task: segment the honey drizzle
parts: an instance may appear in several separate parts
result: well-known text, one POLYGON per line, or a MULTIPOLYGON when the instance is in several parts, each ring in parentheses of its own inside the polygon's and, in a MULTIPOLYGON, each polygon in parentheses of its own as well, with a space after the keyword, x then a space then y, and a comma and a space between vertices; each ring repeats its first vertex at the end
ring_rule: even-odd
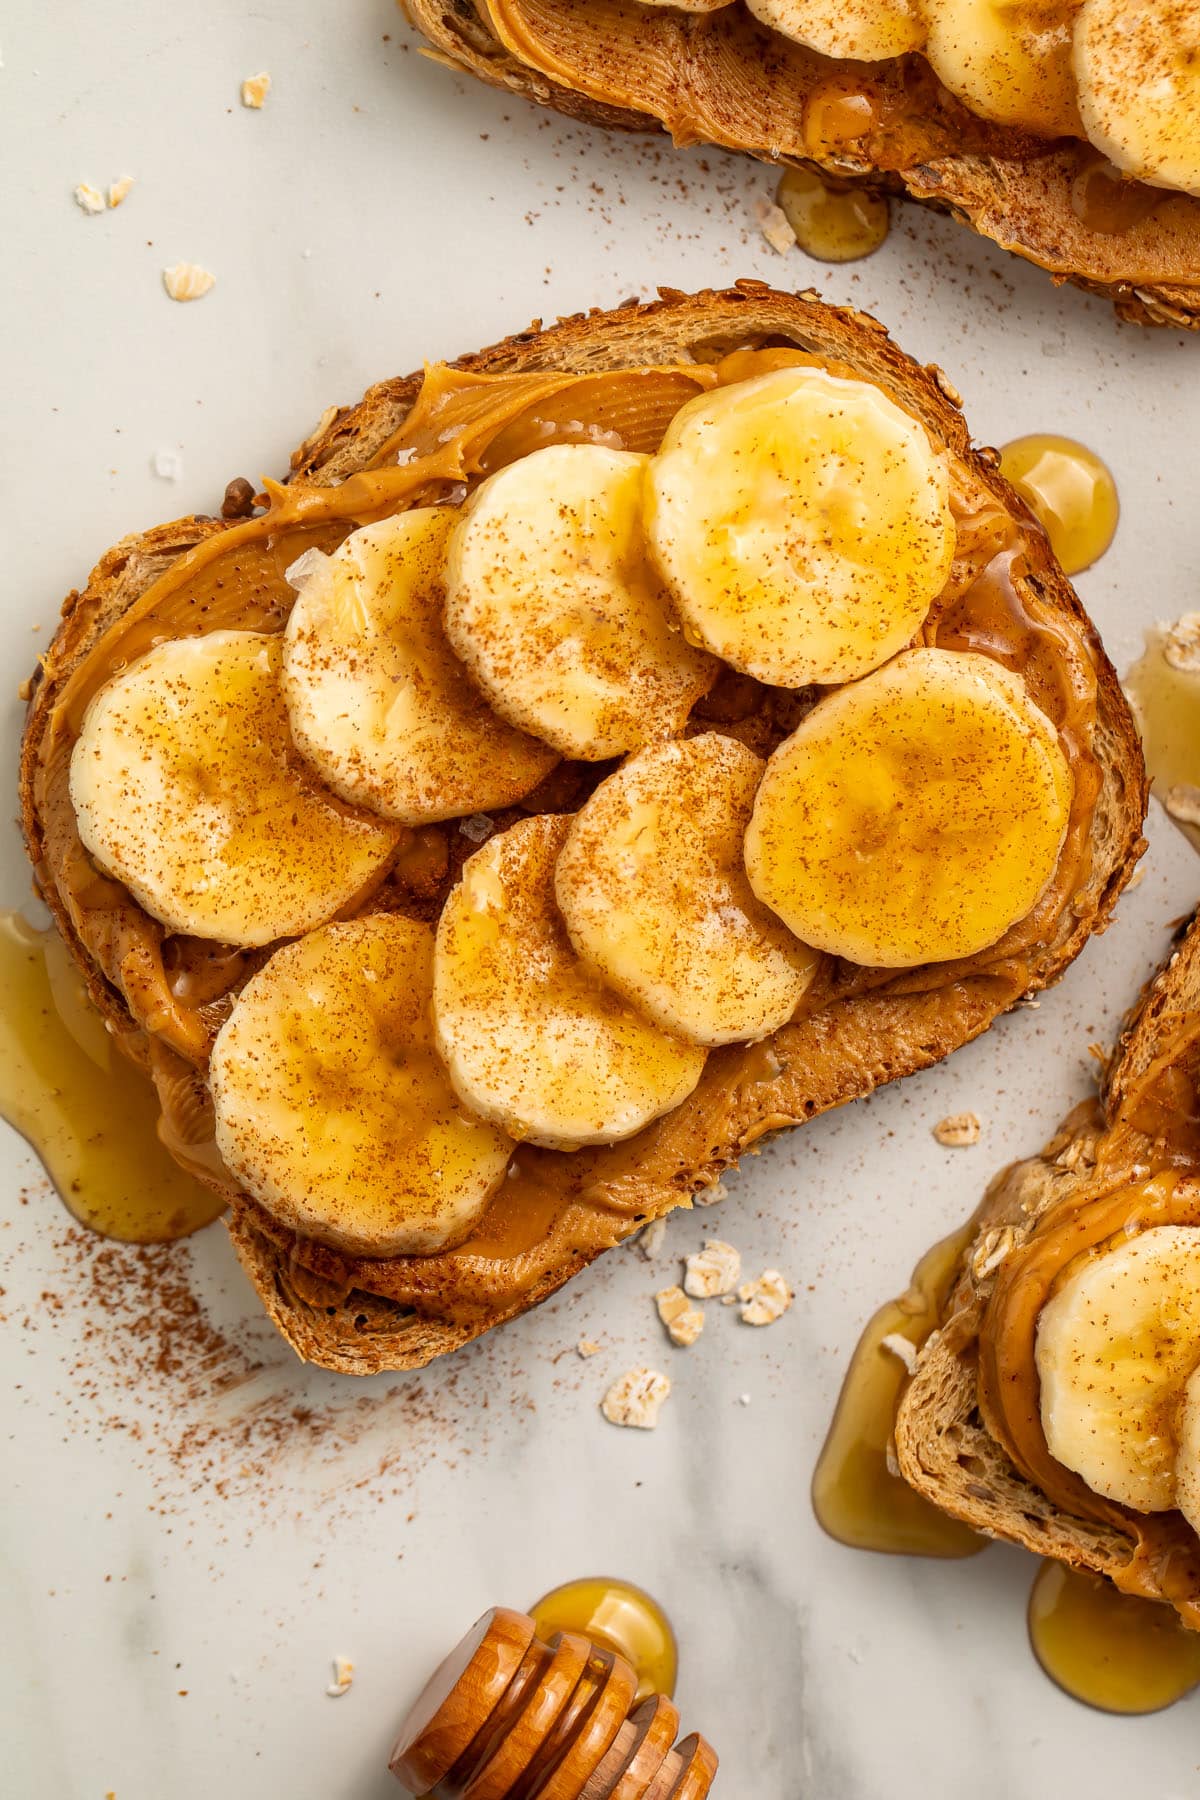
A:
POLYGON ((53 927, 39 932, 18 913, 0 913, 0 989, 5 997, 0 1017, 0 1114, 34 1148, 65 1205, 80 1223, 104 1235, 129 1242, 165 1242, 184 1236, 213 1221, 223 1209, 224 1201, 178 1166, 156 1136, 157 1097, 145 1071, 122 1051, 89 998, 67 947, 53 927))
POLYGON ((1110 471, 1095 453, 1074 439, 1052 434, 1032 434, 1012 440, 1000 452, 1000 468, 1040 521, 1065 572, 1072 576, 1090 567, 1110 547, 1120 514, 1117 489, 1110 471))
POLYGON ((891 224, 887 198, 862 189, 835 190, 808 168, 788 168, 780 181, 776 197, 801 250, 811 257, 831 264, 858 260, 874 253, 885 242, 891 224))
POLYGON ((918 1264, 906 1294, 880 1308, 866 1326, 853 1355, 812 1483, 812 1505, 818 1521, 829 1536, 854 1548, 897 1554, 958 1558, 974 1555, 986 1547, 984 1538, 942 1513, 906 1484, 895 1467, 891 1444, 897 1407, 907 1375, 904 1363, 882 1340, 897 1334, 918 1348, 937 1324, 963 1249, 973 1233, 973 1224, 934 1245, 918 1264))
POLYGON ((1185 815, 1193 810, 1181 802, 1180 790, 1184 790, 1183 800, 1192 797, 1200 802, 1200 630, 1194 655, 1182 655, 1172 647, 1172 628, 1158 625, 1146 633, 1143 657, 1128 671, 1123 683, 1141 734, 1147 768, 1155 794, 1195 849, 1200 852, 1200 822, 1185 815))
POLYGON ((677 1678, 677 1647, 673 1629, 659 1604, 641 1588, 617 1578, 593 1577, 573 1580, 548 1592, 529 1609, 541 1639, 547 1640, 558 1632, 575 1632, 592 1640, 594 1644, 623 1656, 633 1667, 639 1679, 635 1705, 653 1694, 672 1696, 677 1678))
POLYGON ((1200 1687, 1200 1633, 1188 1629, 1169 1605, 1124 1594, 1104 1577, 1047 1560, 1042 1563, 1031 1590, 1028 1609, 1029 1640, 1042 1670, 1065 1692, 1089 1706, 1111 1713, 1130 1715, 1160 1711, 1200 1687))

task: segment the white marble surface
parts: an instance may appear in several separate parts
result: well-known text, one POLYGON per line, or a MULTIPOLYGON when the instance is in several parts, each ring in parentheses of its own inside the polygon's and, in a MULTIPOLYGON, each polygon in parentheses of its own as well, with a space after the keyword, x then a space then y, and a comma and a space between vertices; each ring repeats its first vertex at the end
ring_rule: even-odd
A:
MULTIPOLYGON (((204 1355, 185 1331, 174 1375, 149 1367, 168 1339, 156 1290, 105 1315, 92 1304, 106 1261, 64 1244, 64 1218, 21 1143, 0 1127, 0 1352, 4 1358, 3 1791, 17 1800, 385 1799, 384 1752, 393 1723, 430 1663, 488 1602, 522 1603, 571 1574, 608 1569, 643 1581, 664 1599, 682 1635, 682 1705, 724 1754, 719 1793, 768 1800, 919 1800, 968 1790, 980 1800, 1032 1800, 1070 1785, 1097 1800, 1179 1800, 1197 1790, 1199 1701, 1132 1723, 1089 1714, 1050 1687, 1027 1654, 1022 1612, 1032 1564, 1004 1548, 957 1566, 856 1555, 824 1539, 809 1514, 808 1482, 846 1358, 866 1315, 902 1283, 919 1252, 967 1212, 994 1166, 1038 1143, 1089 1083, 1088 1042, 1105 1039, 1197 888, 1197 865, 1158 817, 1145 881, 1058 989, 941 1068, 748 1158, 720 1212, 676 1217, 660 1267, 616 1252, 537 1313, 421 1376, 353 1384, 299 1367, 264 1327, 218 1227, 170 1259, 220 1334, 204 1355), (779 1263, 800 1288, 787 1320, 760 1334, 718 1311, 691 1353, 662 1344, 650 1292, 717 1221, 753 1266, 779 1263), (656 1435, 615 1432, 595 1409, 608 1378, 643 1358, 670 1369, 676 1388, 656 1435), (985 1121, 977 1149, 945 1152, 929 1136, 938 1117, 970 1105, 985 1121), (324 1694, 334 1654, 356 1659, 355 1686, 336 1702, 324 1694), (583 1364, 571 1348, 582 1333, 601 1339, 603 1354, 583 1364)), ((771 176, 720 156, 607 140, 462 83, 419 58, 389 0, 209 0, 165 7, 154 0, 10 0, 0 46, 0 166, 4 167, 3 733, 10 774, 20 717, 14 686, 49 633, 60 596, 122 532, 216 502, 230 475, 276 471, 323 408, 384 375, 488 342, 542 315, 751 273, 873 307, 915 353, 941 361, 962 389, 976 434, 990 442, 1040 427, 1081 435, 1115 467, 1125 507, 1116 548, 1080 585, 1121 668, 1150 619, 1195 606, 1197 344, 1116 328, 1106 307, 1064 291, 942 221, 907 211, 877 258, 842 270, 777 258, 755 234, 748 210, 771 176), (207 264, 218 285, 199 305, 171 305, 158 272, 180 258, 207 264), (70 190, 130 172, 138 183, 119 212, 83 217, 70 190), (239 80, 266 67, 276 83, 262 114, 239 106, 239 80), (182 455, 176 483, 151 473, 158 449, 182 455)), ((21 903, 28 889, 14 831, 4 828, 0 902, 21 903)))

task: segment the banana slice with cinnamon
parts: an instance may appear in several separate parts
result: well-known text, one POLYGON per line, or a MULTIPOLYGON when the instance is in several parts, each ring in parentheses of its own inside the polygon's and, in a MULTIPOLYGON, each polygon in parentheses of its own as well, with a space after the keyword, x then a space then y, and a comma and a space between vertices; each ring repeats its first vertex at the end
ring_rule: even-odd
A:
POLYGON ((804 365, 778 370, 689 401, 676 415, 648 472, 648 541, 690 635, 733 667, 768 684, 792 688, 853 680, 881 664, 911 641, 948 576, 956 544, 945 462, 920 424, 873 384, 804 365))
POLYGON ((712 659, 686 641, 673 620, 662 584, 646 557, 642 505, 647 456, 595 444, 559 444, 535 452, 493 474, 474 495, 450 540, 445 622, 449 641, 497 713, 570 758, 599 761, 681 732, 694 702, 711 686, 718 670, 712 659))
POLYGON ((295 575, 299 593, 286 627, 282 676, 291 730, 299 748, 330 786, 348 801, 412 826, 513 804, 537 785, 557 762, 554 751, 503 721, 487 706, 446 641, 442 623, 446 546, 457 515, 450 508, 418 508, 355 531, 329 556, 310 551, 311 564, 295 575))
POLYGON ((903 653, 882 669, 822 699, 768 761, 744 844, 752 889, 805 943, 860 964, 901 968, 970 956, 993 944, 1030 911, 1053 876, 1065 837, 1073 790, 1071 771, 1054 726, 1033 703, 1020 680, 983 655, 924 648, 903 653))
POLYGON ((753 894, 743 866, 742 844, 765 763, 736 739, 711 732, 642 751, 600 785, 572 822, 556 864, 555 892, 572 944, 605 981, 663 1029, 694 1043, 709 1046, 763 1037, 793 1016, 820 962, 753 894))
POLYGON ((258 946, 311 929, 365 896, 385 872, 399 837, 399 827, 350 808, 321 786, 293 749, 280 681, 282 646, 275 635, 243 631, 223 631, 161 643, 116 676, 91 702, 70 759, 70 792, 81 839, 101 867, 121 880, 147 912, 171 930, 240 946, 258 946))
POLYGON ((623 1140, 685 1099, 700 1078, 706 1053, 665 1033, 622 1000, 575 954, 554 903, 554 869, 572 823, 566 815, 529 817, 488 841, 464 866, 461 882, 448 898, 438 926, 433 988, 433 1014, 438 1044, 455 1088, 468 1106, 518 1139, 562 1149, 623 1140))
POLYGON ((293 1230, 353 1255, 372 1258, 428 1253, 465 1239, 503 1177, 513 1144, 500 1130, 470 1113, 453 1090, 434 1047, 430 1017, 434 933, 429 925, 382 913, 326 927, 280 949, 242 991, 213 1048, 210 1071, 218 1147, 225 1165, 251 1195, 293 1230))

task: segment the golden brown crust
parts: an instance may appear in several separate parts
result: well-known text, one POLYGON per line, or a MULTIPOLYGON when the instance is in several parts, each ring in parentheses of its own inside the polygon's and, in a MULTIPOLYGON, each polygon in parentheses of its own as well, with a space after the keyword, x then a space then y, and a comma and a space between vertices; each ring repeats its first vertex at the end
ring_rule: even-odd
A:
MULTIPOLYGON (((783 1070, 726 1100, 722 1132, 680 1138, 698 1146, 615 1227, 617 1237, 686 1200, 765 1132, 802 1120, 936 1061, 983 1031, 1020 995, 1057 980, 1093 930, 1101 930, 1141 851, 1146 789, 1136 730, 1112 669, 1042 533, 1029 527, 1027 581, 1050 607, 1074 620, 1093 647, 1099 685, 1096 754, 1103 779, 1092 822, 1086 879, 1021 972, 1020 987, 1005 970, 970 968, 943 987, 858 995, 788 1027, 790 1050, 783 1070)), ((478 373, 563 368, 579 371, 678 362, 752 342, 775 341, 810 349, 879 382, 955 453, 1007 513, 1028 517, 990 458, 973 450, 954 394, 938 369, 916 365, 868 316, 825 306, 813 296, 779 294, 759 283, 743 282, 731 290, 690 296, 668 291, 656 302, 573 316, 543 331, 538 324, 459 363, 478 373)), ((452 1325, 379 1297, 300 1265, 284 1232, 247 1200, 238 1200, 228 1221, 236 1248, 275 1323, 303 1357, 350 1373, 418 1366, 545 1298, 599 1252, 569 1251, 512 1304, 452 1325)), ((42 888, 95 997, 116 1029, 129 1032, 134 1025, 121 998, 101 977, 76 936, 43 862, 33 777, 56 694, 102 632, 188 544, 224 527, 220 520, 193 518, 125 539, 100 561, 84 591, 67 597, 62 625, 35 682, 22 752, 21 797, 26 844, 42 888)), ((403 420, 422 381, 415 375, 374 386, 360 402, 329 417, 292 458, 292 481, 336 484, 361 467, 403 420)))
MULTIPOLYGON (((794 102, 783 102, 783 114, 799 122, 811 62, 833 71, 839 67, 802 52, 786 56, 787 76, 776 79, 760 120, 742 96, 715 97, 696 132, 687 123, 689 112, 643 84, 644 110, 606 101, 603 63, 587 92, 563 82, 504 46, 489 23, 486 0, 398 0, 410 20, 434 48, 433 59, 582 121, 628 131, 671 131, 683 140, 707 139, 774 163, 800 163, 844 183, 902 195, 951 214, 979 233, 1063 280, 1113 302, 1119 317, 1133 323, 1200 330, 1200 199, 1174 196, 1174 228, 1160 231, 1151 224, 1132 236, 1093 228, 1082 220, 1071 199, 1075 183, 1099 154, 1073 142, 1041 143, 1012 128, 978 125, 964 147, 950 133, 950 146, 892 165, 869 166, 861 156, 850 161, 836 150, 801 152, 799 126, 787 135, 781 128, 779 84, 795 88, 794 102), (1180 222, 1190 250, 1181 261, 1177 242, 1180 222), (1172 273, 1146 275, 1155 262, 1172 273)), ((721 28, 678 14, 671 28, 680 32, 679 59, 684 61, 689 33, 721 28)), ((621 59, 626 78, 636 46, 621 59)), ((656 8, 653 30, 663 29, 664 17, 656 8)), ((863 72, 863 65, 844 65, 851 75, 863 72)), ((765 28, 749 27, 770 40, 765 28)))
POLYGON ((925 1345, 899 1408, 895 1437, 898 1460, 905 1479, 939 1508, 977 1530, 1012 1541, 1074 1567, 1118 1577, 1128 1570, 1137 1550, 1137 1531, 1120 1529, 1115 1507, 1104 1520, 1067 1512, 1021 1474, 986 1427, 980 1414, 975 1336, 970 1320, 980 1317, 999 1268, 991 1253, 1004 1248, 999 1234, 1014 1233, 1014 1245, 1024 1241, 1050 1207, 1088 1198, 1100 1179, 1106 1189, 1151 1146, 1131 1114, 1142 1094, 1147 1073, 1174 1065, 1176 1052, 1190 1061, 1200 1009, 1200 917, 1183 931, 1169 960, 1146 987, 1129 1016, 1104 1078, 1103 1099, 1077 1108, 1041 1155, 1005 1168, 992 1183, 977 1217, 977 1232, 966 1250, 944 1325, 925 1345), (1135 1133, 1123 1151, 1119 1135, 1127 1132, 1135 1133))

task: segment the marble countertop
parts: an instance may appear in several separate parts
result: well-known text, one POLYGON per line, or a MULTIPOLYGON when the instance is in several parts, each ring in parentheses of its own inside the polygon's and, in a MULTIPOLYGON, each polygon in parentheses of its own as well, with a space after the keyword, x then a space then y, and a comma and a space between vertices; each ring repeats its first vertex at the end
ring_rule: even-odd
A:
MULTIPOLYGON (((1180 837, 1156 814, 1145 879, 1059 987, 941 1067, 748 1156, 717 1211, 675 1215, 657 1263, 615 1251, 540 1310, 423 1374, 354 1383, 300 1366, 263 1322, 219 1226, 178 1249, 137 1254, 78 1238, 17 1137, 0 1127, 0 1342, 6 1493, 2 1530, 4 1787, 16 1800, 387 1799, 384 1752, 401 1711, 440 1654, 488 1603, 523 1604, 573 1574, 613 1572, 642 1582, 663 1600, 681 1636, 681 1708, 721 1749, 718 1794, 769 1800, 923 1800, 968 1788, 977 1800, 1034 1800, 1071 1782, 1095 1800, 1179 1800, 1196 1790, 1198 1698, 1143 1721, 1096 1716, 1054 1690, 1028 1654, 1023 1612, 1033 1561, 1005 1547, 950 1565, 855 1554, 825 1539, 811 1518, 808 1484, 846 1361, 866 1316, 904 1283, 917 1255, 968 1213, 995 1167, 1037 1147, 1093 1079, 1088 1044, 1105 1041, 1196 894, 1199 869, 1180 837), (651 1298, 712 1230, 793 1279, 798 1303, 769 1331, 749 1331, 720 1308, 692 1351, 665 1344, 651 1298), (597 1411, 608 1380, 639 1361, 668 1369, 675 1387, 656 1433, 618 1432, 597 1411), (969 1107, 984 1121, 977 1147, 942 1150, 931 1125, 969 1107), (349 1693, 326 1697, 335 1655, 357 1665, 349 1693)), ((758 235, 751 208, 773 190, 771 173, 725 156, 597 135, 455 79, 420 56, 390 0, 211 0, 204 6, 15 0, 4 25, 0 159, 6 171, 2 472, 5 767, 12 771, 20 714, 14 686, 50 633, 60 597, 121 534, 179 512, 213 509, 231 475, 276 472, 325 408, 384 376, 490 342, 541 316, 750 274, 876 310, 908 349, 945 366, 985 442, 1041 428, 1082 437, 1114 467, 1125 512, 1114 550, 1078 583, 1119 667, 1128 667, 1151 620, 1195 607, 1200 527, 1194 489, 1198 345, 1114 325, 1111 313, 932 216, 905 210, 878 256, 840 269, 777 256, 758 235), (171 305, 159 271, 179 259, 204 263, 218 280, 200 305, 171 305), (137 182, 121 209, 87 218, 70 191, 130 173, 137 182), (262 113, 239 106, 240 80, 265 68, 275 83, 262 113)), ((23 904, 29 884, 12 827, 0 841, 0 903, 23 904)))

